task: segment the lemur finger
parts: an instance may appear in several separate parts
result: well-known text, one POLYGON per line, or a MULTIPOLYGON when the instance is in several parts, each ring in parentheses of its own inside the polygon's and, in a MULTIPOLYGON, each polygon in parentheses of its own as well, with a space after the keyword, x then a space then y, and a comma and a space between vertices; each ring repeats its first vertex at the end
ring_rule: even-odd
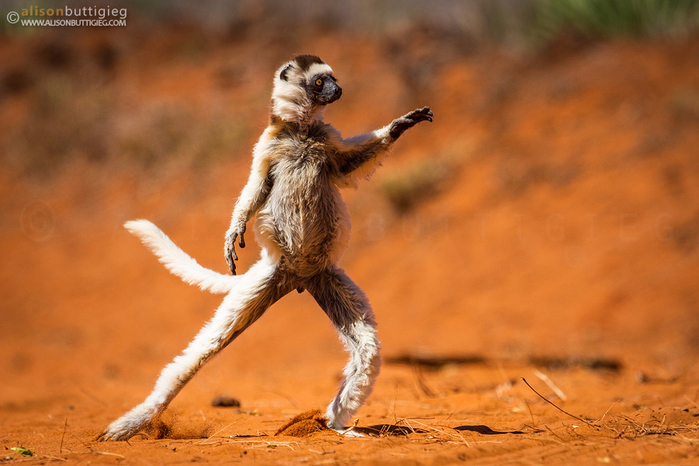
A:
POLYGON ((227 254, 225 258, 230 271, 231 271, 232 275, 236 275, 236 266, 234 260, 238 260, 237 254, 236 253, 234 249, 228 254, 227 254))
MULTIPOLYGON (((240 233, 239 241, 239 245, 241 248, 245 248, 246 244, 245 245, 244 235, 244 231, 240 233)), ((237 258, 236 259, 237 261, 237 258)))
POLYGON ((429 107, 424 107, 418 111, 420 116, 425 119, 432 121, 433 113, 430 109, 429 107))
MULTIPOLYGON (((239 259, 235 250, 235 242, 239 234, 235 233, 233 235, 227 238, 225 245, 225 256, 227 261, 229 261, 231 257, 237 260, 239 259)), ((232 262, 229 262, 229 266, 230 264, 232 262)))
POLYGON ((428 121, 432 121, 433 114, 428 106, 424 108, 415 110, 405 115, 403 118, 410 120, 415 123, 428 120, 428 121))
POLYGON ((424 108, 417 110, 417 114, 421 120, 422 121, 426 120, 431 121, 432 121, 433 113, 430 109, 429 107, 424 107, 424 108))
POLYGON ((425 121, 432 121, 432 117, 425 115, 420 115, 409 118, 413 126, 414 125, 420 122, 425 121))
POLYGON ((225 259, 229 269, 231 271, 232 275, 236 275, 236 267, 234 262, 231 256, 231 254, 226 254, 225 259))

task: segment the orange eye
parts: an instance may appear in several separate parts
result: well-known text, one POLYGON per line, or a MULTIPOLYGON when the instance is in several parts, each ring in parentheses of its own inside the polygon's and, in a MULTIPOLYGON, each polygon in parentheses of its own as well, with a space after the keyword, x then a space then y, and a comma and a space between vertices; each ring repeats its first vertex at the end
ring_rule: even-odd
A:
POLYGON ((315 85, 320 87, 321 85, 322 87, 323 82, 324 81, 320 78, 319 78, 315 81, 315 85))

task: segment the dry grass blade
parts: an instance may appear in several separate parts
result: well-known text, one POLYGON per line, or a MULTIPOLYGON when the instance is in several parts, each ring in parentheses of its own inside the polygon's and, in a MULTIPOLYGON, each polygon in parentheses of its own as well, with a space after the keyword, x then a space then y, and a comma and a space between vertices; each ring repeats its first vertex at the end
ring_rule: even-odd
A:
POLYGON ((348 429, 343 432, 343 434, 346 434, 352 431, 356 428, 358 424, 359 418, 356 418, 353 423, 348 429))
MULTIPOLYGON (((106 452, 95 450, 76 435, 71 432, 67 432, 82 444, 82 445, 90 451, 90 453, 99 455, 108 456, 112 456, 117 457, 122 459, 126 458, 122 455, 114 453, 106 452)), ((65 425, 67 428, 67 419, 65 425)))
POLYGON ((699 404, 698 406, 693 400, 691 400, 688 396, 684 395, 684 398, 693 405, 694 408, 699 408, 699 404))
POLYGON ((62 450, 64 442, 65 435, 67 428, 67 418, 66 418, 64 423, 64 427, 61 439, 59 450, 59 455, 62 454, 62 450))
POLYGON ((535 369, 534 374, 548 386, 562 401, 566 401, 567 397, 560 388, 553 383, 550 378, 537 369, 535 369))
POLYGON ((597 421, 598 423, 602 422, 611 409, 618 403, 618 400, 617 400, 607 409, 601 418, 597 421))
POLYGON ((593 428, 598 429, 599 427, 587 421, 564 410, 546 398, 538 392, 528 383, 524 377, 521 377, 522 381, 537 395, 543 400, 554 407, 558 410, 567 415, 593 428))
POLYGON ((405 423, 410 429, 412 433, 415 433, 415 430, 407 419, 402 419, 401 422, 405 422, 405 423))
POLYGON ((203 444, 210 440, 220 433, 227 429, 231 426, 239 421, 241 419, 238 419, 233 422, 229 424, 215 432, 207 438, 196 443, 198 445, 203 444))
POLYGON ((105 452, 93 450, 92 453, 94 454, 106 456, 113 456, 121 459, 125 459, 125 456, 119 454, 107 452, 105 452))
POLYGON ((417 421, 413 419, 413 423, 414 422, 428 429, 459 440, 464 444, 468 446, 470 446, 469 444, 464 437, 459 434, 451 434, 444 431, 417 421))
POLYGON ((434 390, 429 386, 424 377, 422 369, 419 365, 413 365, 413 373, 415 377, 415 382, 418 389, 423 395, 429 398, 433 398, 437 396, 434 390))

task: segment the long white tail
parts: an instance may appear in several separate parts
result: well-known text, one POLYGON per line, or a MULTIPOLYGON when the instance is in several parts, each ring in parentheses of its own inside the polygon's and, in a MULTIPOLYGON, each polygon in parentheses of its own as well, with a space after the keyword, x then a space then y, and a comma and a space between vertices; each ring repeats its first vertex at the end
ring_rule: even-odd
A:
POLYGON ((187 283, 198 286, 213 293, 222 294, 230 292, 235 285, 238 277, 225 275, 203 267, 181 249, 155 225, 149 221, 141 219, 126 222, 124 226, 128 231, 136 236, 157 256, 159 261, 172 273, 187 283))

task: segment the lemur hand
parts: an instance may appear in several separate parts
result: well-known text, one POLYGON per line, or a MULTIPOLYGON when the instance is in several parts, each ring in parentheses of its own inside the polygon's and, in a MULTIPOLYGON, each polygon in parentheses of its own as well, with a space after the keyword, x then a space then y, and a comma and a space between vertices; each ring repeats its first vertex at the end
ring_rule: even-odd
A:
POLYGON ((406 130, 423 121, 432 121, 433 114, 429 107, 423 107, 423 108, 415 110, 401 117, 396 119, 390 124, 389 133, 392 138, 396 139, 403 134, 406 130))
POLYGON ((245 245, 244 234, 246 230, 245 224, 234 229, 230 229, 226 234, 226 237, 224 249, 224 256, 232 275, 236 275, 236 266, 234 262, 239 259, 235 250, 235 242, 239 237, 239 246, 244 249, 245 245))

